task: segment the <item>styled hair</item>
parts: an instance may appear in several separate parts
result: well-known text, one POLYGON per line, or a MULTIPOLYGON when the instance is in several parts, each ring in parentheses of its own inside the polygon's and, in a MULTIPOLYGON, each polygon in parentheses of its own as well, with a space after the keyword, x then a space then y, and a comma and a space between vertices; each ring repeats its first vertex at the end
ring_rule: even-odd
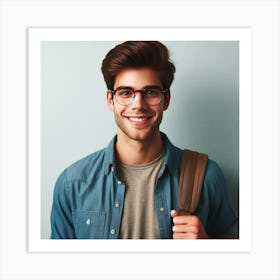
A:
POLYGON ((158 72, 162 85, 165 89, 169 89, 174 78, 175 67, 169 57, 169 52, 165 45, 157 41, 127 41, 123 43, 116 46, 108 52, 103 61, 101 69, 106 84, 108 89, 113 89, 116 77, 120 71, 124 69, 131 68, 138 68, 147 67, 152 69, 157 72, 158 72))

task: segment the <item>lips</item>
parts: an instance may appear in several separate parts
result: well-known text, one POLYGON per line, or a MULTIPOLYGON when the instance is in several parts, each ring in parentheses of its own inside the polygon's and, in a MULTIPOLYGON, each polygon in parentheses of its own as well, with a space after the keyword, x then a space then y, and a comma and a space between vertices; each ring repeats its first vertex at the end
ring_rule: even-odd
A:
POLYGON ((139 126, 143 126, 147 124, 150 118, 151 117, 145 116, 126 116, 129 121, 134 125, 139 126))
POLYGON ((146 121, 148 118, 146 117, 140 117, 142 118, 136 117, 129 117, 129 121, 130 120, 134 122, 138 122, 138 123, 146 121))

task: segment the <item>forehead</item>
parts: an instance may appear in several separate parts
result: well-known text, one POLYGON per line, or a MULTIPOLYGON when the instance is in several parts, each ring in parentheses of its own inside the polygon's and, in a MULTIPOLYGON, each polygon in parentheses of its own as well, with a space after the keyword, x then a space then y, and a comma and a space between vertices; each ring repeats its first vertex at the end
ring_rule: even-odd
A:
POLYGON ((150 68, 130 68, 124 69, 120 72, 117 75, 115 79, 115 88, 117 87, 124 86, 136 88, 142 88, 146 86, 153 85, 155 85, 162 86, 158 72, 150 68))

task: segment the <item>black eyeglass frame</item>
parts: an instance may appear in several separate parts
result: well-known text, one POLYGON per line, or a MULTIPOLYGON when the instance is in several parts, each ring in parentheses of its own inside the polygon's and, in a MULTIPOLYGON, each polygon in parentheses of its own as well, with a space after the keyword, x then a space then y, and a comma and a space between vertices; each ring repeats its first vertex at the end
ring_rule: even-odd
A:
MULTIPOLYGON (((144 90, 134 90, 133 88, 127 87, 121 87, 114 90, 112 89, 108 89, 108 90, 111 94, 112 100, 113 98, 113 97, 118 90, 125 89, 123 90, 127 89, 132 91, 134 95, 133 95, 130 103, 128 104, 124 104, 120 103, 116 96, 116 100, 120 105, 124 106, 128 106, 132 104, 137 92, 140 92, 143 99, 145 100, 145 97, 144 99, 143 94, 149 90, 154 89, 160 90, 163 96, 169 92, 169 88, 163 89, 162 89, 159 87, 151 86, 153 87, 149 87, 142 89, 144 90)), ((154 106, 160 104, 161 100, 162 102, 162 96, 158 103, 154 104, 149 104, 148 102, 149 105, 154 106)))

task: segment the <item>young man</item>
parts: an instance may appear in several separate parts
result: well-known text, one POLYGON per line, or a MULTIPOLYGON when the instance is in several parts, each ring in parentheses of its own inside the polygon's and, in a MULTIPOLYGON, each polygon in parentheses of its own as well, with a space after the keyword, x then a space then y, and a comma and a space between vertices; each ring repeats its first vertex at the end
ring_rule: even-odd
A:
POLYGON ((68 167, 59 177, 55 186, 51 218, 52 233, 50 238, 57 239, 72 239, 76 238, 83 239, 168 239, 234 238, 237 234, 234 229, 237 219, 229 203, 224 176, 215 161, 209 160, 207 167, 200 199, 194 215, 188 216, 179 216, 178 192, 182 151, 171 143, 165 134, 160 132, 160 125, 164 111, 168 109, 170 101, 170 87, 174 77, 175 68, 169 57, 167 48, 159 42, 145 41, 130 41, 118 45, 107 54, 102 65, 102 72, 108 89, 107 94, 107 101, 109 108, 113 112, 118 129, 117 134, 105 148, 92 154, 68 167))

